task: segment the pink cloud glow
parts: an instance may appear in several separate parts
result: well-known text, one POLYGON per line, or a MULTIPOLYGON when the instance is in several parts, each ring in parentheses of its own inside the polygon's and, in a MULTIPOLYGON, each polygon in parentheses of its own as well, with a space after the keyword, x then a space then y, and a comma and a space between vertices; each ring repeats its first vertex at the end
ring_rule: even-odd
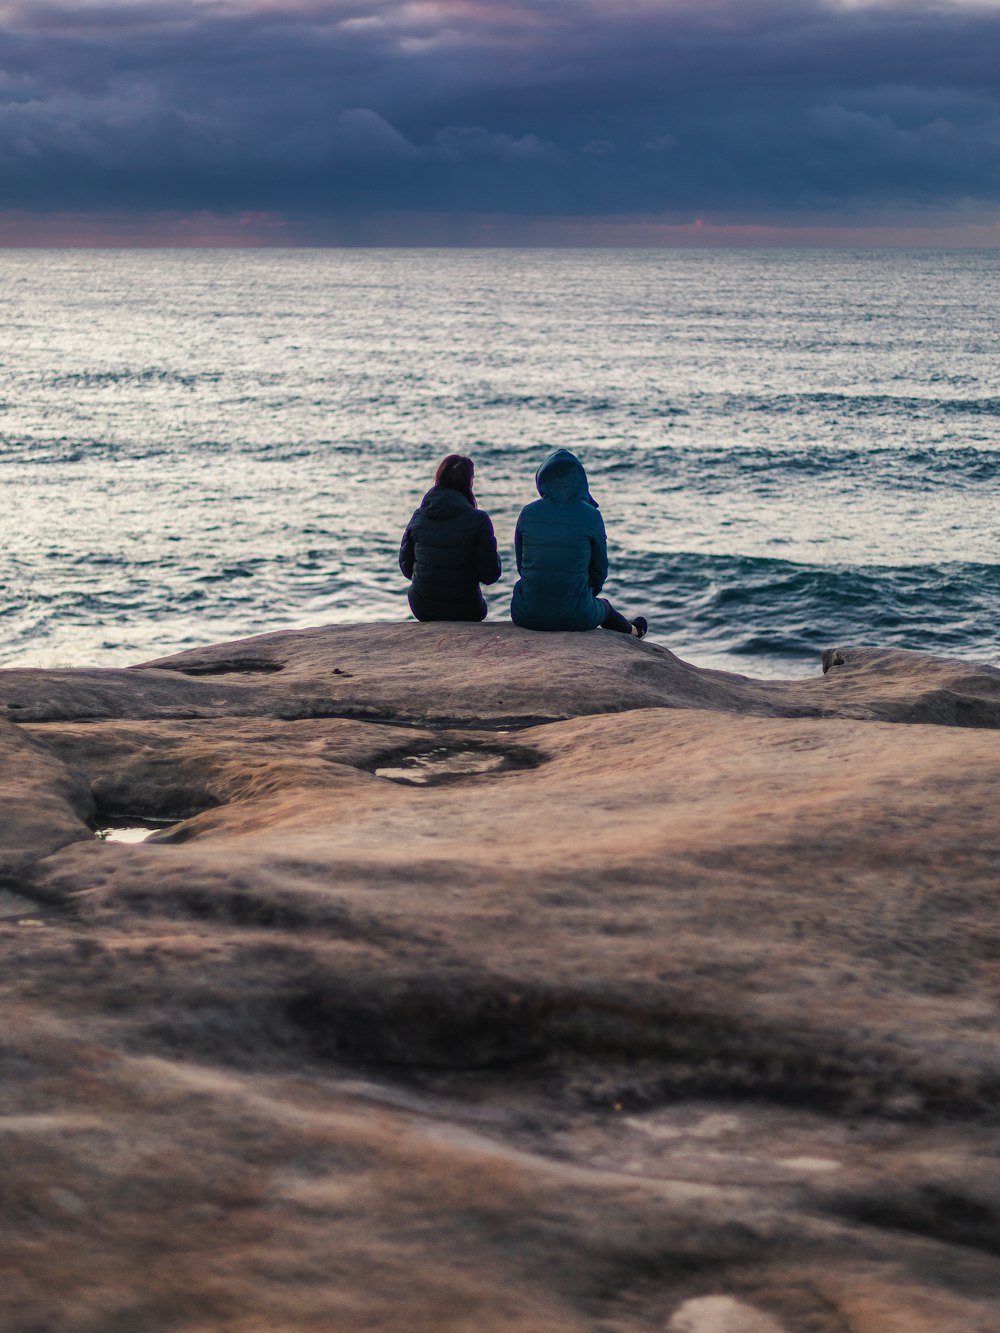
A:
POLYGON ((497 246, 595 248, 1000 248, 1000 222, 938 220, 922 226, 870 221, 852 225, 820 222, 798 225, 695 219, 685 223, 667 223, 654 218, 515 218, 499 215, 408 214, 402 230, 397 214, 370 215, 346 225, 256 211, 227 216, 204 211, 191 213, 119 214, 56 213, 39 216, 24 211, 0 211, 0 248, 227 248, 341 246, 497 246))

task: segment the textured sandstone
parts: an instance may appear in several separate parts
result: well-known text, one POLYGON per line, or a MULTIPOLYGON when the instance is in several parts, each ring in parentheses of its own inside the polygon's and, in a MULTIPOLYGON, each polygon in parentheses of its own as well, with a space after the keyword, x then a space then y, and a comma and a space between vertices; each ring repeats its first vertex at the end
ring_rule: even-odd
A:
POLYGON ((3 1329, 669 1329, 674 1333, 966 1333, 1000 1324, 1000 1168, 998 1154, 1000 671, 916 654, 838 648, 827 673, 797 682, 761 682, 686 665, 664 649, 607 635, 537 635, 511 627, 401 624, 288 632, 192 652, 127 671, 0 672, 3 811, 0 826, 0 947, 3 957, 0 1149, 5 1187, 3 1329), (183 820, 135 847, 92 838, 93 813, 183 820), (419 787, 387 779, 421 766, 440 779, 419 787))

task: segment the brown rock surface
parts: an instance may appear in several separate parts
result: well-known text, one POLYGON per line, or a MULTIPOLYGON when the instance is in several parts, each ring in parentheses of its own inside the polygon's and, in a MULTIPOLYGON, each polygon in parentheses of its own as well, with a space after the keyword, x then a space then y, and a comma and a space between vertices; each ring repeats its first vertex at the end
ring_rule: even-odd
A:
POLYGON ((3 810, 0 826, 2 1246, 0 1326, 5 1330, 652 1329, 690 1333, 982 1333, 1000 1326, 1000 1151, 998 1145, 1000 671, 919 655, 839 648, 825 676, 771 683, 690 667, 662 648, 609 635, 536 635, 510 627, 400 624, 287 632, 184 654, 136 669, 0 673, 3 810), (112 815, 183 820, 136 846, 94 839, 86 824, 112 815))
POLYGON ((771 717, 828 717, 1000 727, 1000 669, 921 654, 845 648, 830 650, 830 671, 802 681, 758 681, 731 673, 696 668, 657 645, 590 635, 583 649, 572 634, 539 634, 510 625, 399 624, 329 626, 295 633, 281 632, 178 654, 126 670, 4 671, 2 714, 13 722, 262 716, 292 719, 333 716, 407 723, 517 725, 649 707, 702 708, 771 717))

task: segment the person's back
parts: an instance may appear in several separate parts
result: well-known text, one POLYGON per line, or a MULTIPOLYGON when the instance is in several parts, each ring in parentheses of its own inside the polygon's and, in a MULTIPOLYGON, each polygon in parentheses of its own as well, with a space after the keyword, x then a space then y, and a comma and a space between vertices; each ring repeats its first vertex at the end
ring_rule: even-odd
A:
POLYGON ((452 454, 440 464, 434 485, 424 496, 420 506, 413 514, 404 533, 400 549, 399 562, 402 573, 411 580, 409 603, 414 616, 420 621, 441 620, 481 621, 488 612, 479 584, 496 582, 502 573, 490 516, 476 507, 471 488, 473 472, 471 460, 452 454))
POLYGON ((589 630, 600 626, 605 612, 596 597, 607 575, 606 541, 602 516, 589 496, 585 470, 577 458, 567 450, 557 450, 541 465, 534 479, 541 498, 526 506, 521 512, 515 532, 515 553, 520 576, 512 597, 511 616, 516 624, 533 629, 589 630))
POLYGON ((515 553, 519 579, 514 588, 510 615, 516 625, 529 629, 586 631, 602 627, 642 637, 646 631, 646 621, 641 617, 630 623, 599 596, 608 573, 605 527, 596 503, 589 494, 586 472, 581 462, 569 451, 561 448, 549 456, 536 472, 535 483, 541 497, 521 510, 515 532, 515 553))

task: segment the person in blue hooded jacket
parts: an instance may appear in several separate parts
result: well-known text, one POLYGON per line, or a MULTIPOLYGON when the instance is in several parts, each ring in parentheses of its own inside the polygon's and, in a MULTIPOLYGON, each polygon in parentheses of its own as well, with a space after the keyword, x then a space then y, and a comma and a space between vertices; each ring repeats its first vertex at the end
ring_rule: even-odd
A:
POLYGON ((511 617, 516 625, 535 630, 589 630, 601 627, 642 638, 647 632, 647 621, 641 616, 630 621, 612 607, 608 600, 599 597, 608 572, 605 526, 596 502, 590 497, 585 469, 575 454, 559 448, 540 465, 534 482, 541 498, 523 507, 515 529, 515 555, 519 579, 512 592, 511 617))
POLYGON ((475 469, 472 460, 456 453, 445 457, 436 470, 434 486, 427 492, 406 527, 399 552, 399 566, 404 576, 411 580, 408 598, 413 615, 420 621, 482 621, 489 611, 479 585, 495 583, 501 576, 501 565, 490 515, 478 509, 472 487, 475 469))

